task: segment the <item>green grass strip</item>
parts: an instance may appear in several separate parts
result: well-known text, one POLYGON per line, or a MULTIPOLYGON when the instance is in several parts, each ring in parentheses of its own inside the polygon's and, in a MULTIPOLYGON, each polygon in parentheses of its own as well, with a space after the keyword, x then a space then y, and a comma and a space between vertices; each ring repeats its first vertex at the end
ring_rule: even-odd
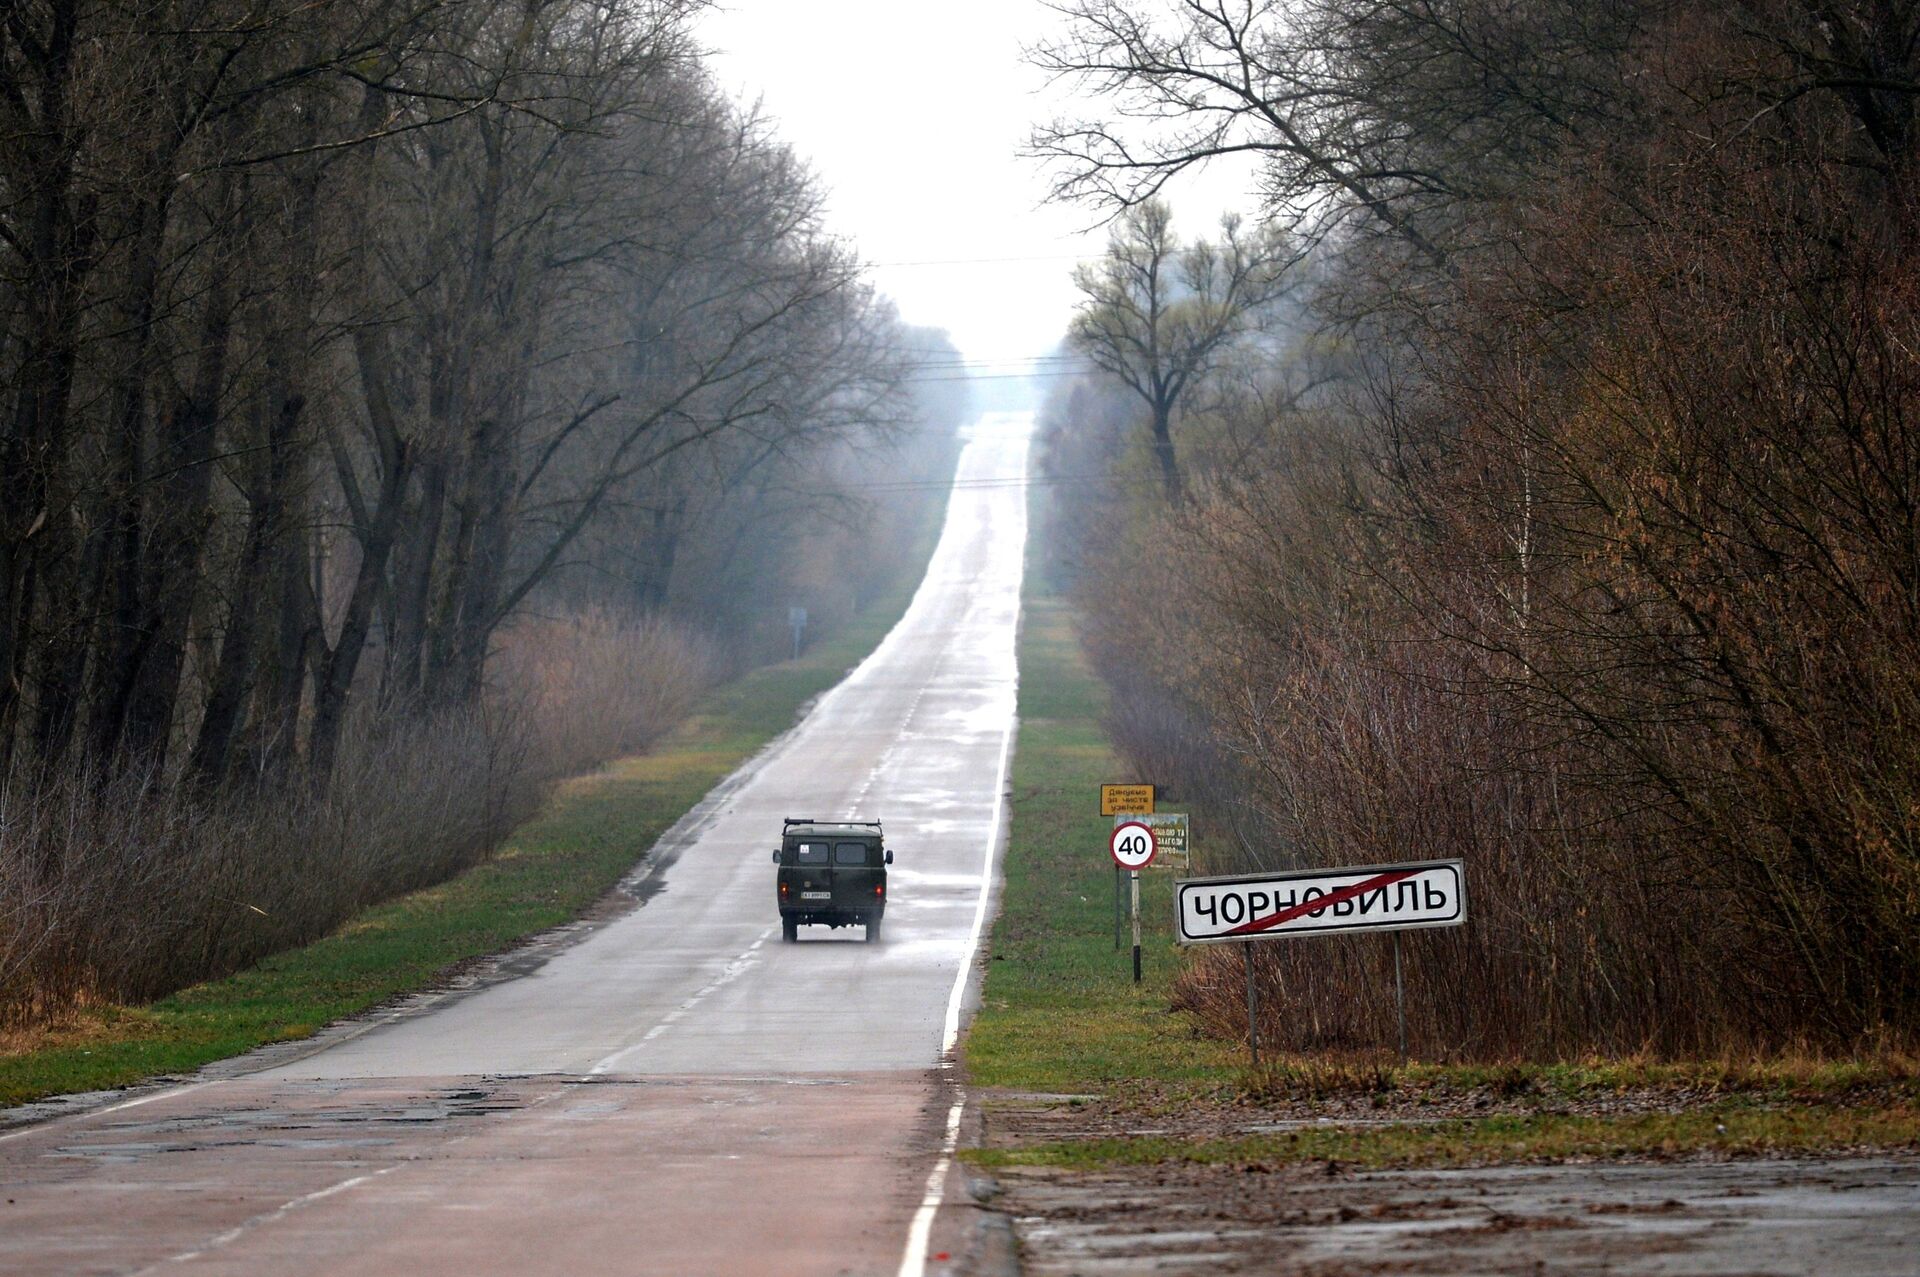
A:
POLYGON ((1113 864, 1106 849, 1113 819, 1098 815, 1098 785, 1137 780, 1115 758, 1102 727, 1106 691, 1081 658, 1070 608, 1028 572, 1019 649, 1019 730, 1012 768, 1012 817, 1000 911, 993 928, 982 1005, 965 1042, 965 1061, 975 1085, 1055 1092, 1098 1091, 1115 1082, 1142 1078, 1217 1085, 1232 1080, 1239 1066, 1231 1045, 1195 1036, 1184 1017, 1167 1012, 1168 985, 1180 959, 1171 937, 1171 873, 1151 869, 1142 875, 1144 982, 1132 984, 1129 948, 1115 949, 1113 864))
MULTIPOLYGON (((229 978, 194 986, 145 1008, 107 1007, 37 1048, 0 1055, 0 1107, 63 1093, 103 1089, 182 1072, 268 1044, 308 1037, 327 1024, 432 984, 457 963, 493 953, 578 915, 607 892, 663 833, 736 767, 789 727, 806 701, 833 686, 879 642, 904 613, 918 576, 868 608, 839 633, 797 660, 767 667, 717 689, 656 750, 563 785, 544 812, 522 827, 490 859, 454 879, 367 910, 322 941, 277 955, 229 978)), ((926 540, 930 552, 937 521, 926 540)))
POLYGON ((1032 1166, 1092 1170, 1170 1163, 1237 1166, 1268 1166, 1328 1160, 1369 1168, 1442 1167, 1585 1158, 1606 1159, 1694 1154, 1758 1155, 1920 1147, 1920 1111, 1910 1106, 1799 1106, 1776 1108, 1726 1106, 1614 1117, 1545 1114, 1445 1120, 1362 1129, 1317 1127, 1223 1139, 1189 1140, 1149 1136, 1108 1138, 967 1151, 963 1156, 974 1165, 989 1168, 1032 1166))

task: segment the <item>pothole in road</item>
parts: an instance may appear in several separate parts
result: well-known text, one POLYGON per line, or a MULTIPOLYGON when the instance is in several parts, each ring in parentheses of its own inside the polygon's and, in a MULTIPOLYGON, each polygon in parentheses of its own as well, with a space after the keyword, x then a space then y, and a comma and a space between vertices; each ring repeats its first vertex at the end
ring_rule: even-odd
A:
POLYGON ((281 1091, 274 1097, 281 1102, 161 1117, 147 1117, 103 1123, 86 1137, 50 1149, 52 1156, 128 1162, 164 1155, 185 1154, 251 1146, 333 1151, 379 1147, 397 1142, 377 1133, 384 1130, 428 1128, 517 1111, 525 1106, 522 1099, 509 1093, 466 1086, 396 1096, 389 1102, 369 1102, 366 1098, 337 1103, 338 1089, 281 1091))

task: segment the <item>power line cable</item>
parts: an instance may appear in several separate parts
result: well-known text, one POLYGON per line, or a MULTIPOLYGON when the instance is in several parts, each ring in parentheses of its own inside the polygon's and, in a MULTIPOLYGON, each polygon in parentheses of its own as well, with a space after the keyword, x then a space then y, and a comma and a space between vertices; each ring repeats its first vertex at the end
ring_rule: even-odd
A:
POLYGON ((1075 254, 1049 255, 905 260, 863 263, 869 267, 910 267, 1026 263, 1057 261, 1085 262, 1098 260, 1101 254, 1075 254))

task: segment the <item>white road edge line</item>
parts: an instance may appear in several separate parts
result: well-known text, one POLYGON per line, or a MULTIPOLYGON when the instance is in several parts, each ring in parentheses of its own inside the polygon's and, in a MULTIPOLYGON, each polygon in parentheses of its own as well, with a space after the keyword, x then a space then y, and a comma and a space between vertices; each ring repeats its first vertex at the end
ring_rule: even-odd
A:
POLYGON ((29 1123, 17 1129, 0 1134, 0 1143, 47 1131, 57 1126, 112 1114, 158 1101, 173 1098, 213 1086, 227 1079, 214 1079, 208 1081, 170 1088, 147 1095, 99 1108, 55 1116, 43 1121, 29 1123))
MULTIPOLYGON (((964 996, 983 934, 998 848, 1001 840, 1011 746, 1018 718, 1012 715, 1006 727, 996 775, 994 804, 976 910, 968 943, 948 1004, 941 1055, 941 1068, 951 1068, 951 1054, 957 1042, 964 996)), ((923 1195, 912 1221, 897 1277, 924 1277, 931 1230, 944 1196, 946 1181, 955 1154, 965 1095, 958 1095, 949 1111, 940 1153, 928 1177, 923 1195)))

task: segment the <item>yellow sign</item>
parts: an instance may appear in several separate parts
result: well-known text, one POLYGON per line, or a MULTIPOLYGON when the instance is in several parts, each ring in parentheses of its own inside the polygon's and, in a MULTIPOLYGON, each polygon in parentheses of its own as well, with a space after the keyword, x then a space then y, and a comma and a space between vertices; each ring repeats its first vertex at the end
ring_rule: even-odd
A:
POLYGON ((1105 784, 1100 787, 1101 811, 1102 816, 1152 814, 1154 810, 1154 786, 1150 784, 1105 784))

